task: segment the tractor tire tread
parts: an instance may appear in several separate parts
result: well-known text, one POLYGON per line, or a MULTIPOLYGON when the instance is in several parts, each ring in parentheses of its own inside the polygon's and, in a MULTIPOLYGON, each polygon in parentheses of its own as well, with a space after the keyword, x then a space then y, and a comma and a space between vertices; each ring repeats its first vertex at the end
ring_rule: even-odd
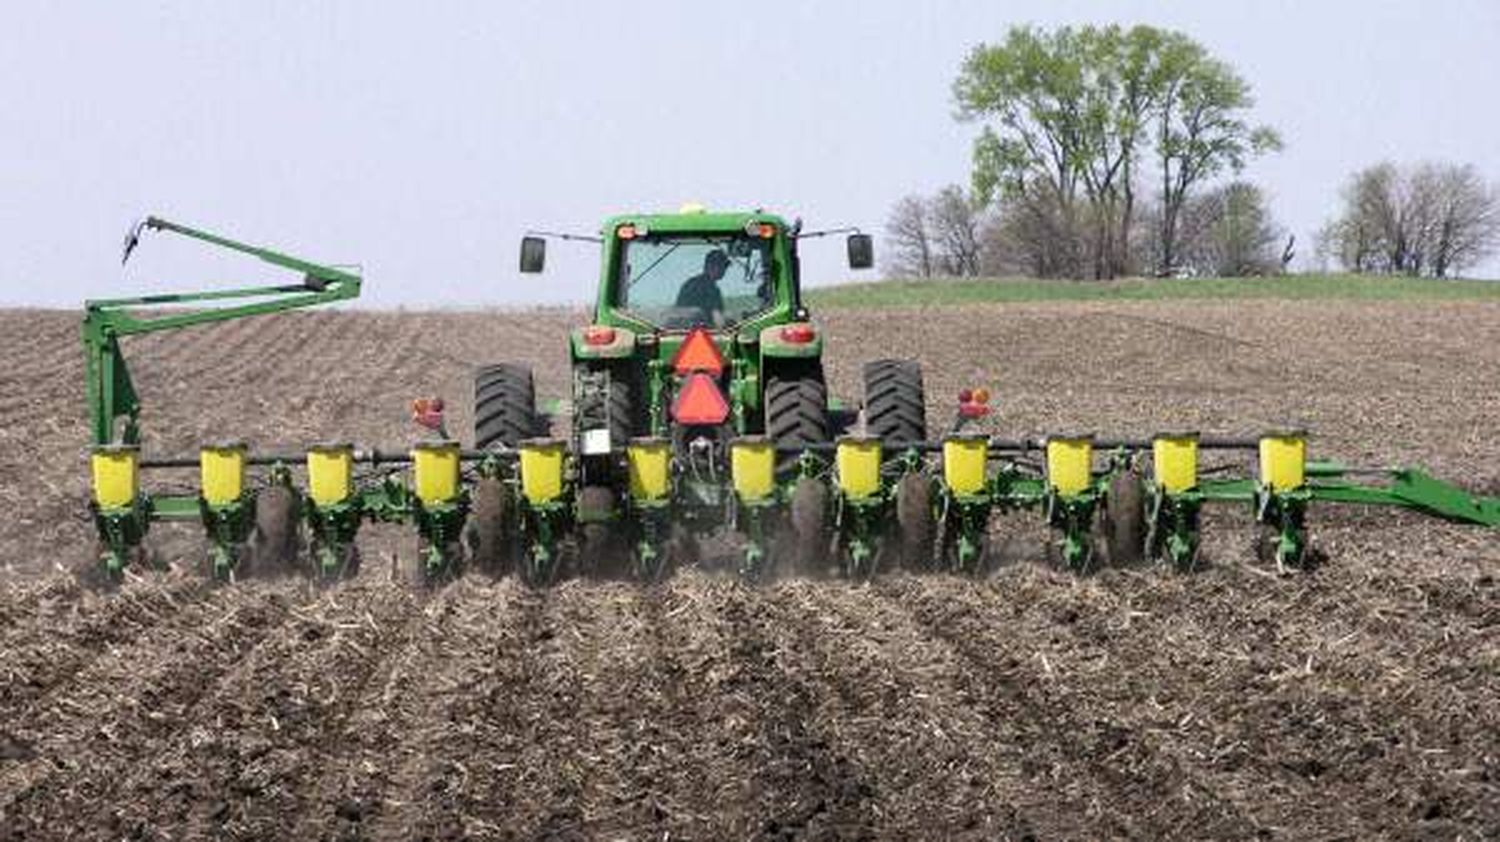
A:
POLYGON ((920 442, 926 439, 926 410, 922 372, 919 361, 906 359, 880 359, 867 362, 863 368, 866 422, 867 433, 886 442, 920 442))

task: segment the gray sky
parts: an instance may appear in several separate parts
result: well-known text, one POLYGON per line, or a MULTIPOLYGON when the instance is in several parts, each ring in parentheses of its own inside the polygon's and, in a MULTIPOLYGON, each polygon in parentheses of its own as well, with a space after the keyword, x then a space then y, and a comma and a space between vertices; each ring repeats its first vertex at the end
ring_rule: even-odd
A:
MULTIPOLYGON (((1246 173, 1270 189, 1278 218, 1299 236, 1301 255, 1311 256, 1311 233, 1333 210, 1339 185, 1352 169, 1381 159, 1469 161, 1499 179, 1500 2, 1494 0, 1395 2, 1128 2, 602 3, 7 2, 0 46, 0 303, 75 307, 83 298, 263 280, 276 275, 158 237, 120 269, 119 242, 130 220, 151 212, 320 260, 363 264, 370 304, 466 306, 588 300, 596 278, 591 247, 554 243, 543 279, 516 273, 517 239, 528 226, 590 232, 613 210, 673 209, 690 200, 721 208, 758 206, 804 217, 809 225, 859 224, 877 233, 898 196, 967 180, 972 126, 954 122, 948 85, 974 43, 999 40, 1011 23, 1146 23, 1182 30, 1237 67, 1255 88, 1257 119, 1281 129, 1288 147, 1246 173)), ((806 245, 809 283, 843 280, 839 243, 806 245)))

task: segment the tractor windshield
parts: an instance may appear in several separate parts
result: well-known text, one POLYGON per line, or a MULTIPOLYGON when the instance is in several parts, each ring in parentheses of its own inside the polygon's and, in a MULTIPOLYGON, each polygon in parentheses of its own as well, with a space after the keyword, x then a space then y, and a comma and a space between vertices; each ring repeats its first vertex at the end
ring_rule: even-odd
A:
POLYGON ((719 328, 732 326, 768 308, 774 300, 771 239, 735 234, 685 234, 651 235, 623 241, 613 305, 659 328, 672 330, 698 327, 719 328))

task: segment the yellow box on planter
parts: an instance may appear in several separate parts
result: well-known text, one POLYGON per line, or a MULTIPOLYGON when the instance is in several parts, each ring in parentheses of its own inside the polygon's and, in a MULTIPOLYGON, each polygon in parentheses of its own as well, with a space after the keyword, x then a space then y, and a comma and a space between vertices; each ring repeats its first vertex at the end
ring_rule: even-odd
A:
POLYGON ((1078 494, 1088 489, 1092 481, 1092 435, 1049 436, 1046 443, 1047 478, 1050 486, 1058 493, 1066 496, 1078 494))
POLYGON ((309 496, 316 505, 327 506, 345 502, 352 494, 353 445, 339 443, 314 445, 307 452, 308 487, 309 496))
POLYGON ((632 498, 639 501, 653 501, 665 499, 669 495, 671 450, 670 442, 666 439, 657 437, 632 438, 626 449, 629 491, 632 498))
POLYGON ((246 463, 246 446, 242 443, 234 442, 200 447, 200 480, 202 496, 209 505, 219 506, 238 501, 243 494, 246 463))
POLYGON ((960 495, 974 495, 980 493, 985 485, 988 456, 988 438, 981 434, 950 436, 943 441, 943 469, 944 481, 952 493, 960 495))
POLYGON ((101 509, 121 509, 133 506, 139 493, 139 448, 132 445, 105 445, 94 448, 90 459, 94 501, 101 509))
POLYGON ((460 469, 460 449, 458 441, 432 441, 415 444, 411 452, 416 497, 425 505, 435 505, 451 502, 458 497, 460 469))
POLYGON ((1180 493, 1196 487, 1198 470, 1198 433, 1173 433, 1158 435, 1153 441, 1153 471, 1155 484, 1169 493, 1180 493))
POLYGON ((1288 491, 1300 488, 1305 484, 1306 436, 1301 431, 1268 433, 1260 439, 1259 446, 1261 482, 1274 491, 1288 491))
POLYGON ((837 477, 839 488, 851 499, 864 499, 876 495, 880 489, 880 469, 882 457, 881 440, 874 438, 847 436, 838 440, 836 448, 837 477))
POLYGON ((744 501, 756 502, 768 499, 773 494, 775 487, 775 463, 776 457, 774 445, 770 440, 762 436, 743 436, 732 441, 730 445, 732 482, 736 491, 744 501))
POLYGON ((564 442, 556 439, 530 439, 521 442, 519 446, 520 469, 523 495, 531 504, 541 504, 553 501, 561 496, 563 487, 563 469, 565 454, 564 442))

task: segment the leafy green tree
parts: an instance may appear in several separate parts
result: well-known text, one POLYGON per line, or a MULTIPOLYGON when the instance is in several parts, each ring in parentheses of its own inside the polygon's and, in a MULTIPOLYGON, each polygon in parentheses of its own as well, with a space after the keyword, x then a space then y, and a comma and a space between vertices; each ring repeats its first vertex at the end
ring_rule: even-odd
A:
POLYGON ((1279 142, 1270 130, 1249 128, 1238 115, 1251 105, 1247 86, 1229 69, 1184 35, 1147 26, 1062 27, 1050 32, 1027 26, 1011 28, 1002 44, 977 46, 966 59, 953 86, 959 119, 984 123, 974 146, 974 191, 983 203, 999 200, 1055 208, 1079 257, 1071 273, 1110 278, 1129 270, 1131 234, 1136 214, 1136 181, 1145 149, 1154 141, 1162 171, 1164 220, 1181 212, 1182 204, 1202 179, 1227 168, 1238 170, 1249 153, 1273 147, 1279 142))
POLYGON ((1280 136, 1270 127, 1249 125, 1241 115, 1254 104, 1248 84, 1228 65, 1209 56, 1199 45, 1177 35, 1163 64, 1165 90, 1156 113, 1157 126, 1156 145, 1162 190, 1160 273, 1171 272, 1177 264, 1178 221, 1196 186, 1223 171, 1239 173, 1249 157, 1282 148, 1280 136))

